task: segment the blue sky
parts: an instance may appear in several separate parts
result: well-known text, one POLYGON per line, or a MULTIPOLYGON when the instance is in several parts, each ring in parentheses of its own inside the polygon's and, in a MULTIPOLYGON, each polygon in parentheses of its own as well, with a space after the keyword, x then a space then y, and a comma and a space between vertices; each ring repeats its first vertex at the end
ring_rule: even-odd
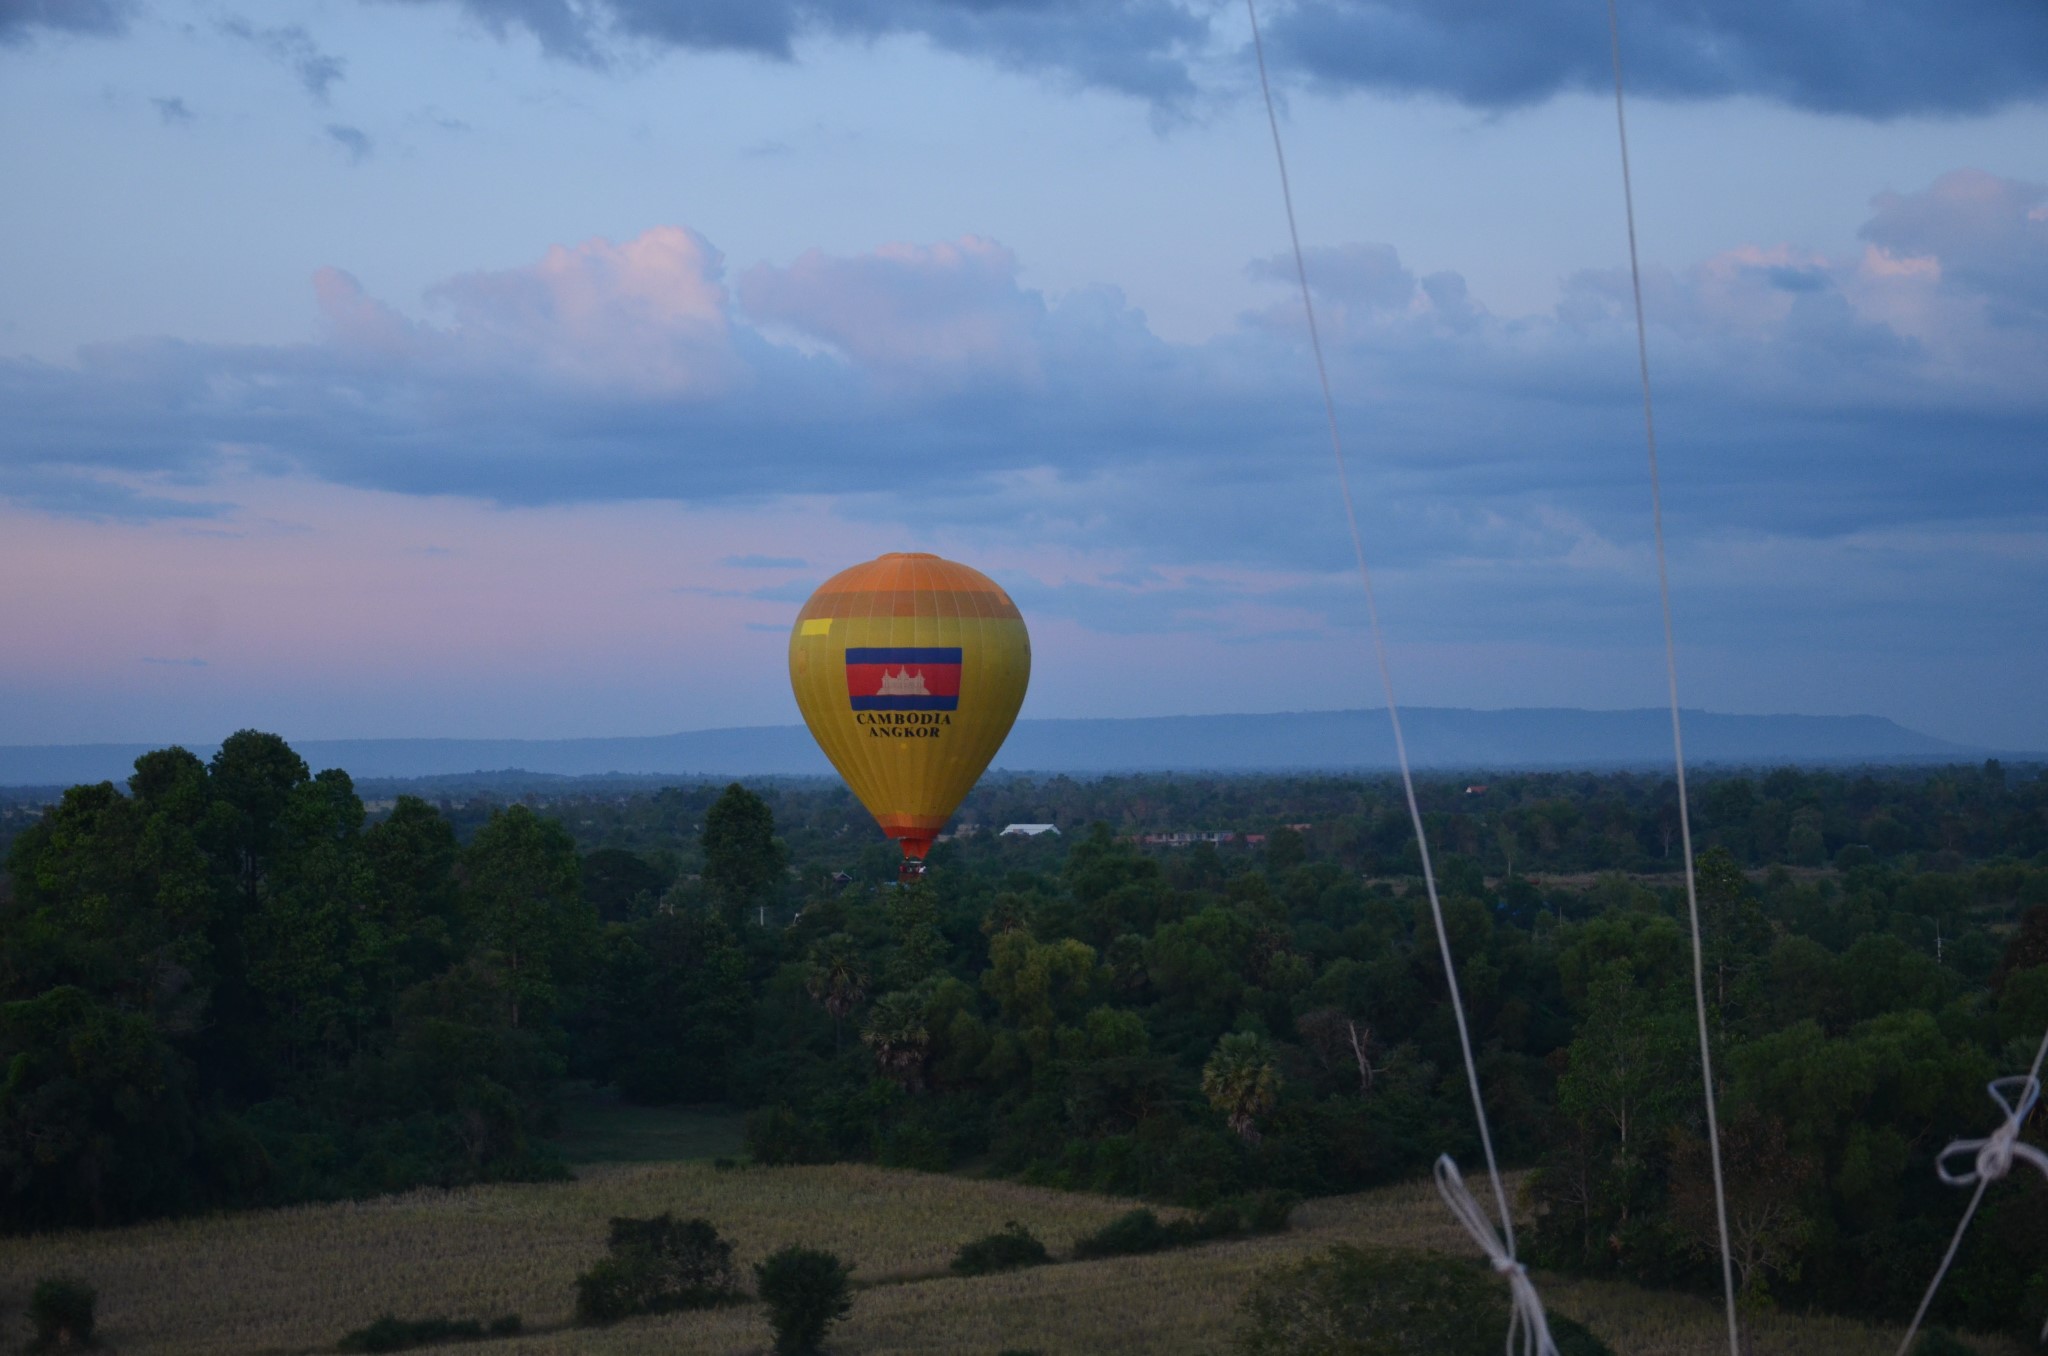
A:
MULTIPOLYGON (((253 723, 295 736, 624 734, 794 719, 780 658, 794 604, 825 574, 886 549, 935 549, 979 565, 1011 588, 1034 628, 1039 717, 1369 705, 1360 610, 1306 353, 1241 7, 1174 1, 309 0, 267 4, 0 2, 0 576, 0 742, 211 737, 253 723)), ((1668 4, 1622 4, 1685 700, 1724 711, 1875 712, 1959 741, 2048 749, 2048 478, 2048 11, 2033 3, 1668 4)), ((1430 705, 1655 705, 1663 692, 1602 5, 1307 0, 1264 8, 1306 241, 1403 700, 1430 705)))

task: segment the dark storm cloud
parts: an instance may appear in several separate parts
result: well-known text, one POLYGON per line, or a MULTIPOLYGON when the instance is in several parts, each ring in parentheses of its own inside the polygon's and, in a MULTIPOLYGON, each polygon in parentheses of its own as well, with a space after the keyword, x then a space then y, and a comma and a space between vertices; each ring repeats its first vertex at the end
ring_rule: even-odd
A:
POLYGON ((107 36, 123 32, 133 7, 129 0, 0 0, 0 46, 25 42, 38 30, 107 36))
POLYGON ((380 3, 454 3, 495 34, 524 29, 552 55, 590 65, 606 65, 620 41, 692 50, 744 52, 775 60, 792 59, 797 41, 811 33, 862 39, 904 34, 922 35, 938 47, 1022 71, 1054 74, 1082 84, 1126 92, 1162 105, 1183 102, 1196 92, 1188 61, 1210 41, 1209 3, 1168 0, 592 0, 376 0, 380 3))
MULTIPOLYGON (((2048 6, 2027 0, 1690 0, 1629 0, 1620 8, 1626 77, 1635 94, 1681 99, 1751 96, 1818 111, 1871 117, 1982 112, 2048 95, 2048 6)), ((1611 90, 1610 48, 1604 5, 1539 0, 1300 0, 1273 15, 1269 41, 1279 60, 1329 86, 1433 95, 1492 110, 1531 104, 1563 92, 1611 90)))
MULTIPOLYGON (((1680 99, 1754 97, 1808 109, 1873 118, 1982 112, 2048 95, 2048 7, 2031 0, 1630 0, 1621 10, 1631 87, 1642 95, 1680 99)), ((1140 97, 1166 109, 1187 104, 1220 62, 1241 67, 1241 54, 1223 52, 1216 17, 1234 8, 1207 0, 588 0, 376 0, 380 3, 455 3, 492 32, 526 30, 558 57, 603 66, 619 42, 746 52, 785 61, 810 33, 862 38, 917 33, 943 49, 1140 97)), ((1490 110, 1525 106, 1567 91, 1605 92, 1611 79, 1604 7, 1560 0, 1277 0, 1268 6, 1269 48, 1279 69, 1331 88, 1431 95, 1490 110)))

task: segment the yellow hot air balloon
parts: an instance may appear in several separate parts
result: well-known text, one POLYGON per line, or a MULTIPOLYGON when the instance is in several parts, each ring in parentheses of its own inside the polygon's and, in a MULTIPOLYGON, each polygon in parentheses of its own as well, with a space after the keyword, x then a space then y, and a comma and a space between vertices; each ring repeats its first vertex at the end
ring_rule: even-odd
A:
POLYGON ((789 660, 792 687, 807 725, 828 758, 888 836, 901 841, 907 874, 918 871, 933 839, 987 766, 1012 726, 1025 694, 1030 670, 1029 637, 1018 609, 999 585, 967 566, 924 553, 892 553, 846 570, 825 581, 803 606, 791 634, 789 660))

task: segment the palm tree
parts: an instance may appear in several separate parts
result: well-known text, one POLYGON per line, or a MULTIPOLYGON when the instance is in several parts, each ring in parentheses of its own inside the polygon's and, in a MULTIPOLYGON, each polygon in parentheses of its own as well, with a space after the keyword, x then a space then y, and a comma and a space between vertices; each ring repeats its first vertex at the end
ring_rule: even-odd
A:
POLYGON ((1223 1035, 1202 1073, 1202 1090, 1212 1105, 1224 1113, 1230 1128, 1248 1143, 1257 1143, 1260 1137, 1256 1122, 1273 1110, 1281 1083, 1264 1041, 1254 1033, 1240 1032, 1223 1035))
POLYGON ((809 993, 833 1018, 835 1035, 835 1052, 842 1047, 842 1022, 866 996, 867 976, 851 939, 842 933, 824 939, 813 951, 807 987, 809 993))
POLYGON ((861 1038, 874 1052, 879 1073, 909 1091, 916 1092, 922 1088, 924 1065, 930 1049, 931 1039, 924 1020, 924 1003, 916 992, 898 991, 880 998, 872 1008, 861 1038))

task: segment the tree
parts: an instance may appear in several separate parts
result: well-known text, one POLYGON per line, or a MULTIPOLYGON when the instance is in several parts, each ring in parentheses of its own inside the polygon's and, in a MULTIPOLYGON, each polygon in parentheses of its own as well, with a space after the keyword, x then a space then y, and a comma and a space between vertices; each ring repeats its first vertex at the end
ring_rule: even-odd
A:
POLYGON ((1326 1069, 1355 1068, 1360 1096, 1369 1094, 1376 1076, 1384 1070, 1369 1061, 1374 1039, 1372 1027, 1338 1008, 1320 1008, 1300 1015, 1296 1020, 1297 1031, 1326 1069))
POLYGON ((1281 1081, 1264 1041, 1254 1033, 1239 1032, 1223 1035, 1203 1070, 1201 1086, 1211 1105, 1224 1114, 1231 1129, 1246 1142, 1256 1144, 1260 1139, 1257 1121, 1270 1113, 1276 1103, 1281 1081))
POLYGON ((604 848, 586 854, 582 859, 582 879, 585 896, 604 922, 620 922, 651 913, 670 883, 669 875, 635 853, 615 848, 604 848))
POLYGON ((874 1051, 878 1072, 912 1093, 923 1089, 925 1064, 930 1052, 931 1036, 925 1021, 923 996, 915 991, 898 991, 886 995, 875 1003, 861 1034, 862 1041, 874 1051))
POLYGON ((703 882, 710 895, 736 920, 766 900, 784 876, 786 851, 775 838, 773 814, 762 799, 738 783, 730 784, 708 811, 700 840, 705 859, 703 882))
MULTIPOLYGON (((1807 1211, 1805 1199, 1817 1176, 1814 1160, 1789 1150, 1783 1124, 1745 1108, 1721 1126, 1729 1246, 1741 1296, 1752 1301, 1768 1295, 1770 1278, 1798 1279, 1802 1253, 1815 1232, 1815 1222, 1807 1211)), ((1702 1259, 1719 1257, 1721 1244, 1709 1146, 1703 1139, 1681 1133, 1675 1142, 1671 1164, 1670 1216, 1689 1250, 1702 1259)))
POLYGON ((1741 977, 1771 943, 1771 929, 1758 904, 1754 891, 1729 850, 1716 846, 1697 859, 1695 875, 1701 918, 1703 959, 1711 1001, 1724 1021, 1731 994, 1741 977))
POLYGON ((1686 1027, 1673 1009, 1651 1002, 1626 960, 1613 960, 1598 968, 1586 990, 1579 1033, 1566 1052, 1566 1068, 1558 1083, 1558 1105, 1566 1120, 1563 1146, 1540 1176, 1536 1193, 1556 1207, 1550 1215, 1560 1246, 1582 1263, 1597 1256, 1618 1257, 1629 1247, 1634 1226, 1652 1202, 1654 1154, 1661 1152, 1681 1104, 1698 1085, 1688 1079, 1686 1027))
POLYGON ((209 779, 218 813, 212 820, 216 838, 242 896, 245 911, 257 907, 276 846, 280 823, 292 791, 311 777, 306 764, 280 736, 246 729, 228 736, 210 763, 209 779))
POLYGON ((146 1017, 118 1010, 74 986, 58 986, 27 1000, 0 1004, 0 1218, 10 1230, 113 1223, 183 1206, 192 1181, 185 1168, 196 1131, 180 1064, 146 1017))
POLYGON ((2017 972, 2048 964, 2048 905, 2036 905, 2026 910, 2019 927, 2008 943, 1991 978, 1994 991, 2001 990, 2009 977, 2017 972))
POLYGON ((434 807, 416 796, 399 796, 387 817, 362 834, 361 851, 368 874, 368 908, 358 932, 359 957, 374 1002, 387 1013, 399 993, 443 969, 454 956, 461 915, 455 873, 460 854, 453 826, 434 807))
POLYGON ((598 1074, 615 1081, 626 1100, 646 1104, 716 1100, 726 1095, 729 1066, 750 1033, 753 1015, 744 958, 723 918, 703 907, 682 907, 626 927, 614 925, 606 931, 583 1023, 598 1074))
POLYGON ((525 806, 514 806, 492 816, 463 856, 465 909, 479 951, 506 973, 511 1025, 516 1028, 534 1011, 553 1011, 559 979, 576 971, 595 939, 595 918, 581 898, 576 852, 570 835, 558 822, 541 818, 525 806))
POLYGON ((806 983, 809 994, 833 1018, 836 1050, 840 1047, 842 1022, 866 997, 868 976, 851 938, 842 933, 826 938, 814 948, 806 983))
POLYGON ((995 936, 990 943, 990 968, 982 974, 981 987, 996 1002, 1003 1017, 1015 1026, 1034 1061, 1051 1057, 1056 1026, 1079 1019, 1108 980, 1106 970, 1097 964, 1095 950, 1073 937, 1043 944, 1023 932, 1012 930, 995 936))
POLYGON ((935 906, 925 883, 920 879, 894 891, 889 900, 887 911, 897 947, 888 968, 888 978, 899 987, 908 988, 918 984, 942 966, 946 950, 945 941, 937 926, 935 906))
POLYGON ((370 1022, 358 971, 351 963, 359 955, 357 931, 368 911, 371 878, 357 848, 364 810, 345 771, 328 770, 290 790, 273 830, 274 871, 245 929, 249 984, 265 1001, 263 1049, 276 1074, 304 1074, 328 1058, 344 1056, 370 1022))
POLYGON ((768 1307, 777 1356, 814 1356, 828 1327, 850 1311, 852 1304, 849 1285, 851 1268, 829 1252, 789 1244, 754 1267, 758 1293, 768 1307))

